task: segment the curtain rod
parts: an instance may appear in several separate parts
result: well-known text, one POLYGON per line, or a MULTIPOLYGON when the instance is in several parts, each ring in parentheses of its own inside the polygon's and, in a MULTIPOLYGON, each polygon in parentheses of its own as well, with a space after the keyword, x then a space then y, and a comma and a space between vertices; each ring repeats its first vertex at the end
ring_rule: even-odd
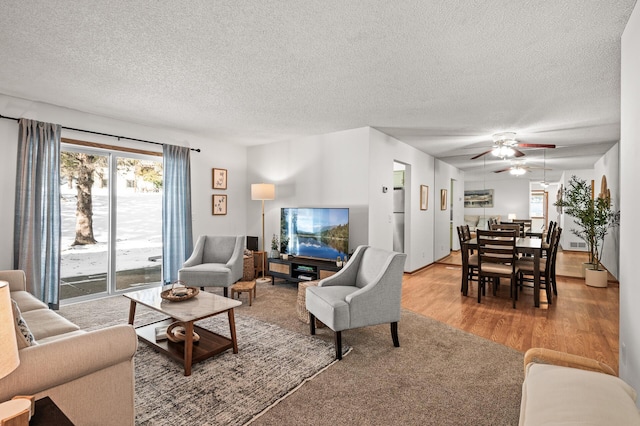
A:
MULTIPOLYGON (((82 132, 92 134, 117 138, 118 140, 123 139, 134 141, 159 145, 165 145, 165 144, 158 142, 133 138, 105 133, 74 128, 63 126, 61 126, 63 129, 82 132)), ((18 121, 21 119, 19 118, 5 116, 0 114, 0 118, 18 121)), ((196 148, 190 148, 191 151, 200 152, 202 151, 196 148)))

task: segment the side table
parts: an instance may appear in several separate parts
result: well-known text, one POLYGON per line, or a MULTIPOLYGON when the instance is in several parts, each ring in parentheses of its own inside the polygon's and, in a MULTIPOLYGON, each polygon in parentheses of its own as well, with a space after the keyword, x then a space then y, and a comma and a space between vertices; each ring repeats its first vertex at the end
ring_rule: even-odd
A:
POLYGON ((256 296, 256 280, 248 280, 246 281, 239 281, 231 286, 231 298, 234 299, 235 297, 235 293, 238 293, 238 298, 242 292, 248 292, 249 304, 251 307, 252 303, 252 294, 254 299, 256 296))
POLYGON ((254 259, 255 277, 257 277, 264 271, 266 271, 266 251, 254 251, 253 253, 254 259))

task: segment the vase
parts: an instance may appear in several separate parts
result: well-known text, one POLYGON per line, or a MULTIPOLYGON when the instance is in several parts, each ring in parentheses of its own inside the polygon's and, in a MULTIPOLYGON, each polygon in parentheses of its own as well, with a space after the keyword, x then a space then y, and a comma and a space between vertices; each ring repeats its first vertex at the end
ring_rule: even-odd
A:
POLYGON ((602 288, 607 287, 608 271, 603 270, 585 269, 585 285, 593 287, 598 287, 602 288))
POLYGON ((278 250, 271 250, 269 254, 269 257, 272 258, 280 258, 280 254, 278 250))

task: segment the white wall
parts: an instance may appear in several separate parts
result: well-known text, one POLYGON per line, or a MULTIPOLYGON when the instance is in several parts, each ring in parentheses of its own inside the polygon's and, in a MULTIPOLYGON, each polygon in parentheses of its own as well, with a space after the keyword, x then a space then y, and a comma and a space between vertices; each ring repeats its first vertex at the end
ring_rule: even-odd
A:
POLYGON ((439 195, 435 195, 434 176, 434 158, 429 155, 375 129, 370 128, 369 174, 369 244, 389 250, 393 250, 393 229, 392 225, 393 203, 393 161, 403 162, 407 167, 405 177, 405 216, 405 251, 408 255, 405 265, 405 271, 414 271, 434 262, 434 214, 439 208, 439 195), (427 211, 420 210, 420 185, 429 185, 429 197, 427 211), (386 194, 382 192, 383 185, 390 189, 386 194))
POLYGON ((637 217, 640 207, 640 195, 636 184, 640 181, 640 169, 637 162, 640 157, 640 119, 640 81, 637 77, 640 73, 640 57, 637 53, 640 49, 640 6, 636 5, 627 25, 622 37, 621 62, 621 126, 620 155, 620 205, 621 215, 620 238, 620 271, 619 275, 620 289, 620 358, 619 375, 637 390, 640 390, 640 312, 637 305, 640 300, 640 283, 638 279, 637 256, 637 241, 640 236, 637 217))
MULTIPOLYGON (((274 183, 276 187, 276 200, 265 202, 265 249, 269 251, 272 234, 280 234, 280 208, 285 207, 348 207, 350 219, 350 238, 349 247, 352 251, 357 245, 368 244, 369 214, 369 128, 360 128, 340 132, 250 147, 247 152, 247 178, 245 196, 247 207, 247 229, 248 235, 258 236, 260 248, 262 244, 261 213, 261 201, 251 201, 249 188, 252 183, 274 183)), ((388 175, 392 178, 392 165, 388 175)), ((392 181, 388 186, 393 188, 392 181)))
POLYGON ((515 213, 517 218, 529 218, 529 195, 530 191, 529 180, 516 177, 510 179, 479 181, 465 181, 465 190, 494 189, 494 203, 492 208, 464 208, 464 214, 471 215, 489 216, 500 215, 502 221, 507 221, 509 213, 515 213))
MULTIPOLYGON (((579 230, 572 217, 564 213, 564 210, 557 225, 563 229, 560 241, 560 244, 563 250, 580 251, 589 251, 585 243, 585 247, 571 246, 572 243, 583 244, 584 240, 576 236, 572 231, 574 229, 579 230)), ((594 180, 594 170, 566 170, 562 176, 561 183, 564 189, 568 188, 570 179, 574 176, 584 180, 589 184, 594 180)))
POLYGON ((459 249, 459 243, 455 227, 463 224, 464 208, 463 210, 464 173, 452 166, 439 160, 435 160, 435 182, 433 194, 433 204, 431 204, 435 215, 434 220, 433 231, 435 236, 434 243, 434 259, 437 260, 449 255, 451 250, 455 250, 459 249), (440 198, 442 189, 446 189, 447 193, 447 205, 445 210, 441 210, 441 202, 440 198), (454 180, 454 194, 451 193, 451 181, 454 180))
MULTIPOLYGON (((368 127, 252 147, 248 149, 247 186, 252 183, 267 182, 276 184, 276 200, 265 202, 265 247, 268 251, 272 234, 279 234, 280 207, 348 207, 350 211, 350 249, 354 250, 357 245, 366 244, 391 250, 393 246, 393 229, 391 220, 393 207, 393 180, 394 160, 406 164, 405 196, 407 208, 405 214, 405 251, 409 254, 404 270, 413 271, 433 262, 433 224, 434 210, 440 206, 434 197, 434 158, 379 131, 368 127), (430 186, 429 208, 426 212, 419 209, 419 184, 430 186), (382 187, 387 187, 388 191, 383 193, 382 187)), ((261 241, 261 202, 251 201, 247 195, 248 210, 247 229, 249 235, 257 235, 261 241)))
MULTIPOLYGON (((612 209, 619 210, 620 206, 619 164, 619 144, 616 144, 599 160, 594 164, 594 175, 595 179, 594 184, 595 196, 597 197, 601 190, 601 186, 602 176, 606 176, 607 182, 607 186, 610 192, 612 209)), ((620 229, 618 227, 609 229, 609 230, 604 242, 603 252, 601 254, 601 259, 602 263, 605 267, 614 277, 618 277, 619 265, 619 243, 620 229)))
MULTIPOLYGON (((64 126, 201 149, 201 153, 191 152, 193 230, 194 238, 203 233, 220 235, 244 234, 246 230, 246 196, 248 192, 246 180, 246 148, 219 142, 213 142, 203 137, 185 132, 141 125, 98 116, 47 104, 29 101, 0 94, 0 110, 5 116, 22 117, 60 124, 64 126), (211 168, 228 168, 228 190, 215 192, 228 194, 228 214, 224 216, 212 216, 211 207, 212 185, 211 168)), ((0 158, 0 194, 4 203, 0 218, 0 238, 5 242, 0 249, 0 268, 11 268, 13 264, 12 248, 13 244, 13 219, 18 131, 18 125, 16 121, 0 119, 0 144, 2 151, 0 158)), ((125 140, 79 132, 63 130, 62 136, 70 138, 119 146, 124 146, 151 151, 162 152, 162 146, 125 140)))

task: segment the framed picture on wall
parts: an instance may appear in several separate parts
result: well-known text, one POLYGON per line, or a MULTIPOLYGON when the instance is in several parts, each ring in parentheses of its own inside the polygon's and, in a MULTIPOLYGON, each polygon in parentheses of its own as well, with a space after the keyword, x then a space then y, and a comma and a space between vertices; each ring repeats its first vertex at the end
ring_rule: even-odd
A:
POLYGON ((212 185, 213 189, 227 189, 227 169, 212 168, 212 185))
POLYGON ((227 195, 215 194, 214 193, 212 203, 212 215, 227 215, 227 195))
POLYGON ((428 186, 424 185, 420 185, 420 210, 427 210, 428 208, 428 186))
POLYGON ((447 190, 445 189, 441 189, 441 210, 447 210, 447 190))

